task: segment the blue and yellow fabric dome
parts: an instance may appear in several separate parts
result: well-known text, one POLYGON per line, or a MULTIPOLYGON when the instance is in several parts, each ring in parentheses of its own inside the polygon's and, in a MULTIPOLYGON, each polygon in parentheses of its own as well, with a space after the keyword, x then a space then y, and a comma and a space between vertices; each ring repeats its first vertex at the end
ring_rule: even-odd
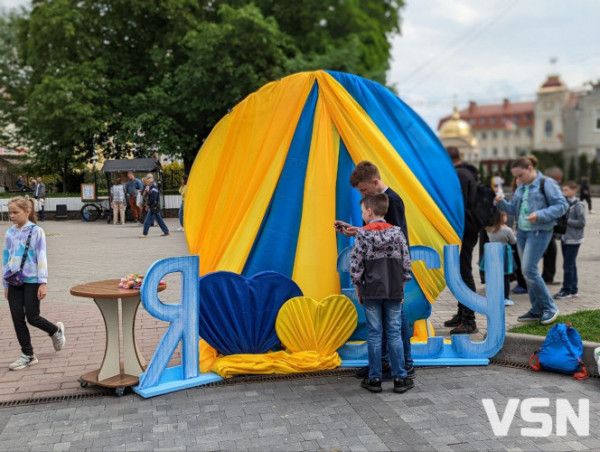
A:
MULTIPOLYGON (((360 193, 349 185, 349 177, 356 163, 366 159, 378 166, 383 181, 404 199, 411 245, 426 245, 434 248, 442 256, 443 245, 460 243, 464 219, 463 202, 458 180, 451 162, 437 137, 415 112, 390 91, 377 83, 345 73, 317 71, 299 73, 268 84, 242 101, 217 124, 199 152, 190 175, 185 204, 185 232, 190 253, 200 255, 200 275, 220 270, 226 270, 250 276, 264 270, 274 270, 293 279, 305 295, 317 299, 340 292, 340 278, 335 267, 338 252, 350 244, 349 239, 335 232, 333 225, 335 219, 362 225, 359 205, 360 193)), ((412 320, 429 317, 432 303, 445 286, 442 270, 426 270, 420 261, 413 264, 414 282, 409 283, 405 294, 412 320)))

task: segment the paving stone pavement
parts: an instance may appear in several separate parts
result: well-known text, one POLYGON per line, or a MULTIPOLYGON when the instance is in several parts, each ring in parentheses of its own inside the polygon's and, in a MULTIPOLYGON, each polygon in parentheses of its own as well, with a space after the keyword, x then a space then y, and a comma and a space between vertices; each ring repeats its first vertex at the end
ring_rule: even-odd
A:
MULTIPOLYGON (((510 432, 511 443, 492 437, 479 398, 486 394, 505 403, 508 397, 549 394, 575 400, 581 397, 593 397, 590 421, 597 436, 598 380, 580 383, 565 377, 490 366, 486 368, 420 369, 417 388, 401 398, 390 393, 375 397, 357 388, 357 381, 351 378, 309 380, 216 388, 195 389, 146 401, 132 395, 119 399, 107 398, 30 407, 0 409, 0 449, 75 450, 86 447, 96 449, 121 450, 166 449, 278 449, 409 450, 423 449, 458 450, 501 449, 533 450, 543 443, 543 450, 559 450, 563 447, 600 450, 600 442, 595 446, 571 434, 551 442, 521 438, 513 427, 510 432), (294 424, 283 423, 273 407, 285 407, 294 404, 294 424), (321 426, 344 421, 336 415, 348 414, 348 423, 330 436, 321 426), (389 423, 405 434, 384 439, 389 423), (298 401, 284 398, 290 394, 302 393, 298 401), (381 407, 396 416, 381 416, 381 407), (472 419, 470 408, 479 414, 472 419), (430 439, 422 439, 424 429, 430 439), (447 386, 440 394, 439 384, 447 386), (184 435, 179 433, 192 424, 184 435)), ((176 231, 177 219, 166 219, 172 236, 159 238, 160 230, 152 228, 148 239, 137 239, 142 228, 131 224, 120 226, 108 225, 104 222, 49 221, 42 224, 47 234, 50 280, 47 299, 42 303, 42 315, 53 321, 63 321, 66 325, 67 345, 63 351, 55 353, 50 340, 40 331, 32 328, 32 341, 40 363, 26 371, 10 372, 6 367, 18 356, 19 351, 6 300, 0 300, 0 347, 0 402, 48 396, 79 394, 94 390, 80 388, 76 378, 99 367, 103 354, 105 332, 101 314, 91 300, 74 297, 69 294, 70 287, 84 282, 116 278, 132 272, 143 273, 153 261, 163 258, 188 254, 184 235, 176 231)), ((562 313, 600 308, 599 288, 595 262, 600 262, 600 214, 588 217, 585 242, 578 261, 581 297, 558 303, 562 313)), ((136 337, 143 355, 149 360, 167 325, 140 309, 136 323, 136 337)), ((436 302, 431 320, 438 334, 448 334, 441 324, 455 311, 456 299, 446 290, 436 302)), ((514 296, 515 306, 507 307, 507 327, 515 325, 517 316, 526 311, 529 303, 526 295, 514 296)), ((178 301, 179 278, 170 275, 167 279, 168 289, 160 295, 164 301, 178 301)), ((485 334, 485 321, 480 318, 478 338, 485 334)), ((557 279, 562 279, 562 261, 559 251, 557 279)), ((179 363, 177 353, 171 365, 179 363)))
POLYGON ((579 381, 559 375, 492 366, 465 368, 419 368, 416 388, 402 395, 391 392, 391 382, 384 382, 384 393, 372 394, 358 387, 358 380, 352 377, 328 377, 191 389, 144 400, 135 395, 0 409, 0 450, 59 451, 84 450, 107 451, 177 450, 194 451, 227 450, 282 451, 325 450, 370 451, 475 451, 488 450, 537 451, 598 450, 600 443, 600 380, 579 381), (549 397, 549 408, 537 408, 536 412, 550 414, 555 418, 557 399, 567 399, 579 418, 583 419, 578 399, 589 400, 589 436, 579 436, 570 423, 565 436, 556 436, 556 425, 551 436, 538 438, 522 436, 520 428, 540 426, 524 422, 518 411, 506 436, 496 436, 491 428, 481 398, 493 399, 501 419, 509 398, 549 397))

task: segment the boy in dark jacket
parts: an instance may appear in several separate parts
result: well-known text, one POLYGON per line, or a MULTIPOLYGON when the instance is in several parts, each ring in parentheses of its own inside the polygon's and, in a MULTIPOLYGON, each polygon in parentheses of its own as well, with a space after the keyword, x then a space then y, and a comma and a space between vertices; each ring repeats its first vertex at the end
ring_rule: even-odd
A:
POLYGON ((385 222, 384 218, 389 206, 388 196, 382 193, 364 198, 361 202, 362 217, 367 226, 357 229, 351 257, 351 265, 350 272, 353 284, 356 286, 359 303, 364 306, 368 335, 367 341, 369 364, 369 375, 363 379, 361 386, 372 392, 381 392, 382 364, 382 337, 385 331, 392 375, 394 379, 394 392, 402 393, 414 387, 414 381, 408 378, 404 363, 404 351, 401 332, 402 322, 407 321, 403 316, 404 284, 411 279, 410 272, 411 268, 409 252, 406 239, 401 228, 385 222))

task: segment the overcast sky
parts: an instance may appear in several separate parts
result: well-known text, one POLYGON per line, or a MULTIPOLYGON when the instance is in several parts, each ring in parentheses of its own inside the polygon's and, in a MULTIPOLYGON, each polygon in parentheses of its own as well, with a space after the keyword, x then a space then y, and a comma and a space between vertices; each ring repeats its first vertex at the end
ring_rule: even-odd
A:
MULTIPOLYGON (((395 85, 400 97, 415 109, 433 129, 440 118, 450 113, 455 98, 460 109, 466 107, 470 99, 482 103, 499 103, 506 97, 513 101, 534 100, 536 91, 550 72, 558 72, 568 87, 579 87, 586 81, 600 79, 600 0, 406 0, 406 5, 402 12, 402 35, 393 37, 391 70, 388 75, 388 83, 395 85), (550 62, 551 58, 558 59, 553 66, 550 62)), ((27 4, 28 0, 0 0, 0 6, 7 8, 27 4)))
POLYGON ((512 101, 534 100, 537 90, 550 72, 557 72, 569 88, 580 86, 586 81, 600 79, 600 0, 406 0, 407 4, 402 13, 402 35, 393 39, 393 59, 387 82, 395 85, 400 97, 417 111, 431 127, 437 127, 438 118, 450 114, 455 97, 459 108, 467 107, 469 99, 481 103, 501 103, 505 97, 512 101), (550 62, 551 58, 558 59, 553 66, 550 62))

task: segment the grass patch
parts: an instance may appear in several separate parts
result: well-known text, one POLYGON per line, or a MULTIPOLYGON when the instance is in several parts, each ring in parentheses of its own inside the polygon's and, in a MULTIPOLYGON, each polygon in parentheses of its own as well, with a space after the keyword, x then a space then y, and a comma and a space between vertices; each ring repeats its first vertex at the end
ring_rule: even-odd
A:
MULTIPOLYGON (((588 310, 566 315, 559 315, 555 323, 571 323, 578 331, 583 341, 600 342, 600 310, 588 310)), ((542 336, 546 336, 548 332, 554 324, 545 326, 538 323, 531 323, 509 329, 509 332, 528 334, 542 336)))

